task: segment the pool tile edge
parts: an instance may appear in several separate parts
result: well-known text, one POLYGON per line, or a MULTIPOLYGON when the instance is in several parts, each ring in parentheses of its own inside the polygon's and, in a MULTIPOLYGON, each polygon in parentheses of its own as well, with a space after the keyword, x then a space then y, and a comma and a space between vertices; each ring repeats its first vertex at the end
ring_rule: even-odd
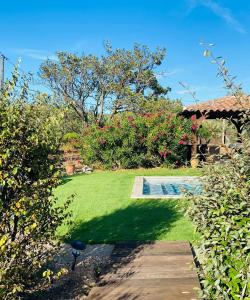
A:
POLYGON ((172 180, 179 179, 197 179, 201 177, 199 176, 135 176, 134 184, 130 198, 133 199, 178 199, 182 199, 186 198, 182 195, 144 195, 143 192, 143 184, 145 179, 166 179, 166 177, 167 177, 172 180))

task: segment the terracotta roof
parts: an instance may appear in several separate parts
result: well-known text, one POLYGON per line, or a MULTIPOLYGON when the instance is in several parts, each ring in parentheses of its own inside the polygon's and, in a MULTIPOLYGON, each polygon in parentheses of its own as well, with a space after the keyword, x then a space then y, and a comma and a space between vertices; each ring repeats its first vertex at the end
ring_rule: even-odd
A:
POLYGON ((191 105, 184 107, 183 112, 196 112, 198 111, 202 113, 209 112, 223 112, 221 111, 227 112, 231 111, 233 112, 240 111, 244 111, 250 109, 250 96, 243 96, 239 99, 234 96, 226 96, 224 97, 206 101, 206 102, 199 103, 191 105))

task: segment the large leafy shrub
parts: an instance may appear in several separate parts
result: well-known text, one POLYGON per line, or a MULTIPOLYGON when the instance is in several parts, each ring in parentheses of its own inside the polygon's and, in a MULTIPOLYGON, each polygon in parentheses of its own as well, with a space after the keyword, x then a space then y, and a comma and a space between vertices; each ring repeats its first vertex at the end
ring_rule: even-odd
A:
POLYGON ((149 113, 141 115, 129 114, 124 113, 107 122, 105 126, 101 127, 96 125, 85 128, 83 147, 83 157, 85 162, 89 164, 94 164, 101 165, 107 168, 130 168, 158 166, 162 164, 175 164, 179 165, 185 162, 187 148, 185 144, 189 138, 191 130, 191 122, 176 115, 168 113, 149 113))
POLYGON ((249 142, 246 142, 240 152, 236 152, 226 164, 222 165, 210 165, 205 168, 203 179, 204 191, 201 196, 193 198, 189 210, 189 214, 192 218, 201 237, 197 246, 197 254, 201 267, 202 299, 212 300, 243 299, 250 299, 250 148, 249 142))
POLYGON ((39 277, 38 271, 57 249, 57 245, 54 241, 57 228, 69 214, 65 211, 70 201, 63 206, 58 207, 51 191, 59 184, 59 173, 57 167, 60 139, 60 114, 49 113, 41 103, 27 101, 27 90, 25 85, 20 94, 16 94, 15 87, 18 77, 14 76, 12 81, 7 84, 4 91, 0 96, 0 226, 0 299, 13 299, 18 298, 18 294, 34 284, 35 278, 39 277))

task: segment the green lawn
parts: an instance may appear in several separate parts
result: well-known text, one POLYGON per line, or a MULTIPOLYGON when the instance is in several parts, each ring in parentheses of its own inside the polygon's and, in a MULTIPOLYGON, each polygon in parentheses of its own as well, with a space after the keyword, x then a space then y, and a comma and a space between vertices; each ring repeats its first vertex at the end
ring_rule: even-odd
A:
POLYGON ((140 199, 130 199, 130 196, 135 176, 142 175, 164 175, 168 176, 175 175, 199 175, 199 171, 186 168, 180 169, 173 169, 158 168, 154 169, 123 170, 119 171, 98 171, 88 175, 84 174, 64 178, 63 184, 58 187, 55 193, 61 203, 72 193, 76 194, 74 201, 71 206, 73 213, 73 219, 74 225, 71 229, 66 226, 62 226, 59 231, 59 235, 69 234, 68 240, 77 239, 90 243, 95 243, 138 240, 139 241, 162 240, 192 240, 194 236, 191 222, 184 217, 180 210, 176 207, 178 200, 140 199))

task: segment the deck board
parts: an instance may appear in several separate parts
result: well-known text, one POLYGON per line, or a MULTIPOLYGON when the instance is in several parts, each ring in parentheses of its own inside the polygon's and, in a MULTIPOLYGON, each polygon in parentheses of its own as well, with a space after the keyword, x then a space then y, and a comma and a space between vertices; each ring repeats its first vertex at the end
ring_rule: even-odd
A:
POLYGON ((102 276, 98 285, 94 287, 87 298, 89 300, 164 300, 194 300, 198 299, 196 290, 199 286, 198 278, 193 261, 192 253, 188 242, 158 242, 145 244, 132 242, 117 244, 114 249, 111 256, 111 265, 102 276))

